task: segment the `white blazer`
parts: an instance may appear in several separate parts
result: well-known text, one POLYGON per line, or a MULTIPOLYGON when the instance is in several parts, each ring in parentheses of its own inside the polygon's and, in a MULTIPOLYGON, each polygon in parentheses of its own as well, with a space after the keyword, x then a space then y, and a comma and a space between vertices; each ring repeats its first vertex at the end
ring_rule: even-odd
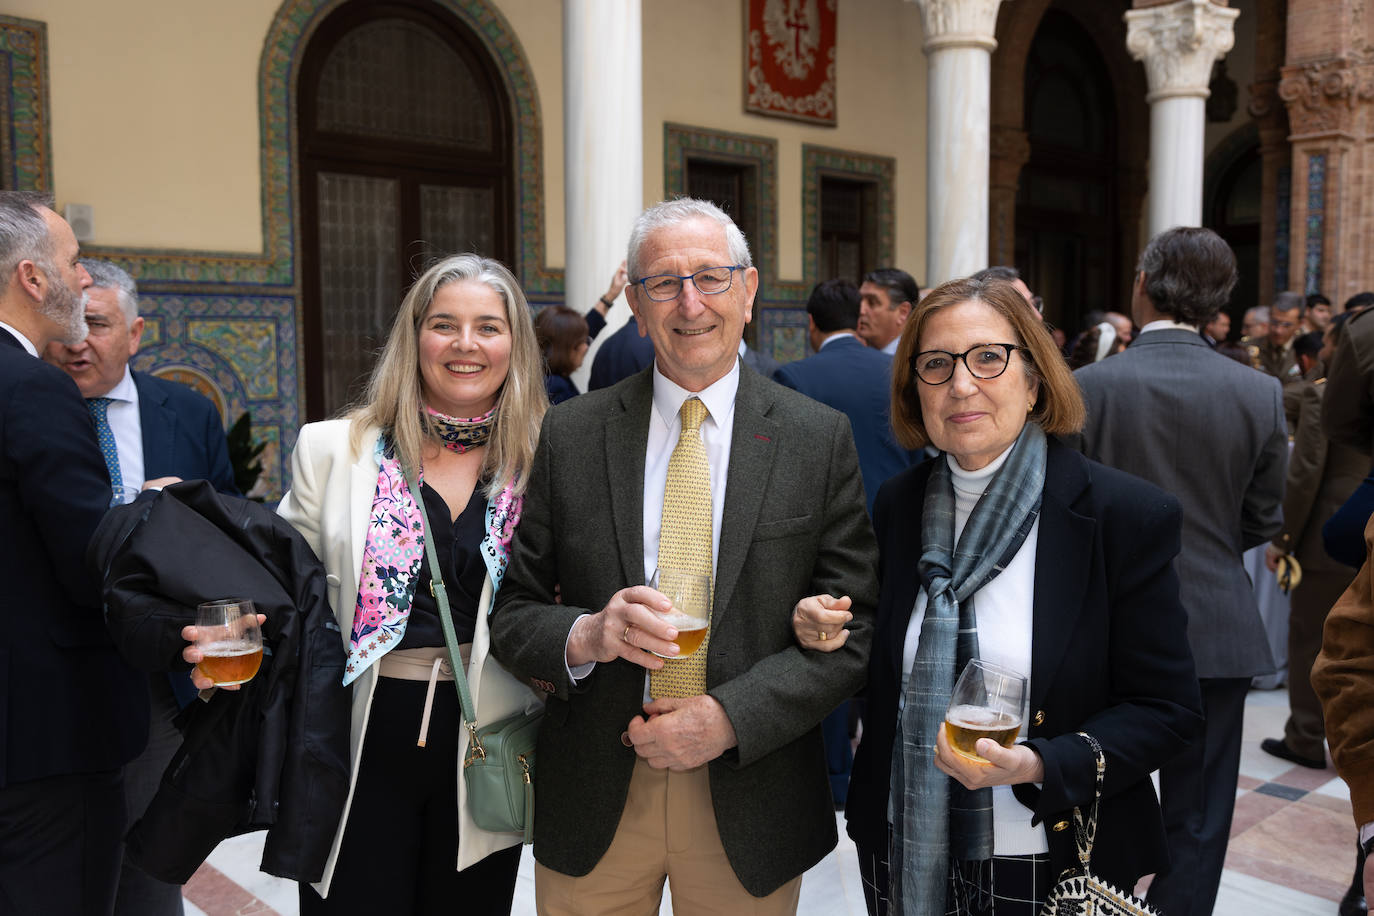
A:
MULTIPOLYGON (((332 420, 308 424, 300 430, 292 460, 292 486, 277 510, 303 535, 326 568, 329 600, 347 647, 358 588, 358 579, 379 469, 373 453, 379 430, 366 429, 357 452, 350 447, 349 420, 332 420)), ((488 620, 496 587, 489 571, 483 586, 467 675, 479 725, 490 724, 541 704, 533 690, 490 657, 488 620)), ((349 792, 322 879, 313 886, 323 896, 327 896, 351 806, 377 674, 372 665, 352 683, 349 792)), ((461 763, 469 747, 466 729, 460 729, 457 778, 459 843, 456 867, 460 871, 494 852, 521 843, 522 834, 484 832, 471 821, 461 763)))

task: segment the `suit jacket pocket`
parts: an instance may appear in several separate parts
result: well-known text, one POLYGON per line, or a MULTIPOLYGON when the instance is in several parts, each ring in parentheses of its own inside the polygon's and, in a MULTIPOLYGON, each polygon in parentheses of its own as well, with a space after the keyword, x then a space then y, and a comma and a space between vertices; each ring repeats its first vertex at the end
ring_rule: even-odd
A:
POLYGON ((754 529, 753 538, 755 542, 794 536, 812 532, 814 527, 813 516, 809 514, 773 521, 760 522, 754 529))

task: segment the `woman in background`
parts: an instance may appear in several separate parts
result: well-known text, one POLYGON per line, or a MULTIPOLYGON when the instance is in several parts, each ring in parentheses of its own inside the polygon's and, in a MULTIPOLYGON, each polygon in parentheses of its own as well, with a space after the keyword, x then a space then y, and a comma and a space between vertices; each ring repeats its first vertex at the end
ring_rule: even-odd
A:
POLYGON ((580 393, 570 377, 582 364, 590 344, 587 320, 575 311, 564 306, 549 306, 540 311, 534 322, 539 348, 543 355, 545 368, 545 385, 550 404, 558 404, 580 393))

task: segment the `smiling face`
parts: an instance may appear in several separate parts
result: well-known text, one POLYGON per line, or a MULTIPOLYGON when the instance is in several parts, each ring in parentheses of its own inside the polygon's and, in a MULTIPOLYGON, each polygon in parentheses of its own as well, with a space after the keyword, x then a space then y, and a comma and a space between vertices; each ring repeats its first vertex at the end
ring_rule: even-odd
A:
POLYGON ((71 375, 85 398, 105 396, 123 377, 127 362, 138 350, 144 321, 140 316, 130 325, 119 302, 119 294, 116 289, 100 287, 90 289, 85 315, 90 334, 74 347, 55 342, 47 347, 43 357, 71 375))
POLYGON ((503 301, 496 291, 480 281, 464 280, 446 284, 437 290, 420 324, 418 340, 422 395, 426 404, 443 414, 460 418, 480 417, 494 406, 509 371, 512 343, 511 330, 503 301))
MULTIPOLYGON (((642 335, 647 334, 654 343, 656 364, 664 376, 688 391, 701 391, 727 374, 735 364, 745 325, 752 319, 752 303, 758 284, 757 271, 753 267, 734 272, 729 290, 715 294, 702 294, 691 280, 684 281, 680 294, 671 301, 654 301, 638 283, 626 289, 642 335)), ((723 226, 704 216, 668 226, 649 234, 639 249, 639 279, 667 274, 686 276, 707 268, 733 265, 723 226)))
MULTIPOLYGON (((1002 375, 992 379, 975 379, 962 360, 957 361, 951 378, 941 385, 929 385, 914 379, 920 401, 922 422, 933 445, 953 455, 963 469, 981 469, 1008 448, 1019 435, 1037 395, 1039 383, 1029 372, 1024 353, 1016 352, 1002 375)), ((917 353, 934 349, 959 354, 982 343, 1021 343, 1010 323, 988 304, 977 300, 969 300, 938 310, 924 322, 916 347, 917 353)))

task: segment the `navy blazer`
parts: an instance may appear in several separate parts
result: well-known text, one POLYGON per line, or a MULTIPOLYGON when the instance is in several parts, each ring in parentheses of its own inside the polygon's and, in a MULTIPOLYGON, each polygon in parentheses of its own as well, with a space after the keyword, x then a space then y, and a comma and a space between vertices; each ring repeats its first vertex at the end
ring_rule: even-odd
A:
MULTIPOLYGON (((1168 857, 1160 811, 1149 774, 1177 754, 1201 727, 1201 706, 1173 561, 1180 548, 1180 509, 1176 499, 1142 480, 1093 462, 1051 438, 1049 446, 1035 561, 1028 742, 1044 761, 1043 789, 1027 783, 1013 788, 1032 823, 1046 825, 1053 876, 1077 862, 1071 809, 1092 804, 1095 782, 1095 756, 1077 732, 1093 734, 1105 751, 1107 771, 1092 864, 1095 872, 1129 889, 1141 875, 1165 870, 1168 857)), ((846 811, 849 835, 875 849, 887 848, 890 772, 906 631, 921 583, 915 564, 921 552, 921 509, 932 463, 927 461, 886 482, 879 493, 874 514, 880 553, 880 598, 869 671, 868 704, 863 737, 856 755, 846 811)))
POLYGON ((114 770, 141 752, 147 741, 148 705, 146 681, 120 658, 104 624, 97 579, 83 561, 88 541, 110 504, 110 482, 89 413, 74 382, 66 373, 31 356, 11 334, 0 330, 0 523, 6 548, 0 552, 0 578, 5 584, 5 600, 0 605, 0 788, 45 777, 114 770))
POLYGON ((900 447, 892 431, 890 420, 892 356, 866 346, 854 336, 833 339, 810 357, 782 366, 773 377, 775 381, 845 413, 849 418, 858 454, 869 513, 882 483, 914 462, 916 454, 900 447))
POLYGON ((632 315, 624 325, 603 341, 593 359, 588 386, 589 391, 610 387, 618 382, 635 374, 651 365, 654 358, 654 347, 651 339, 639 335, 637 321, 632 315))
POLYGON ((145 480, 174 475, 186 480, 207 479, 217 491, 228 495, 239 496, 228 455, 226 437, 219 412, 208 398, 183 385, 140 372, 131 372, 138 393, 145 480))

